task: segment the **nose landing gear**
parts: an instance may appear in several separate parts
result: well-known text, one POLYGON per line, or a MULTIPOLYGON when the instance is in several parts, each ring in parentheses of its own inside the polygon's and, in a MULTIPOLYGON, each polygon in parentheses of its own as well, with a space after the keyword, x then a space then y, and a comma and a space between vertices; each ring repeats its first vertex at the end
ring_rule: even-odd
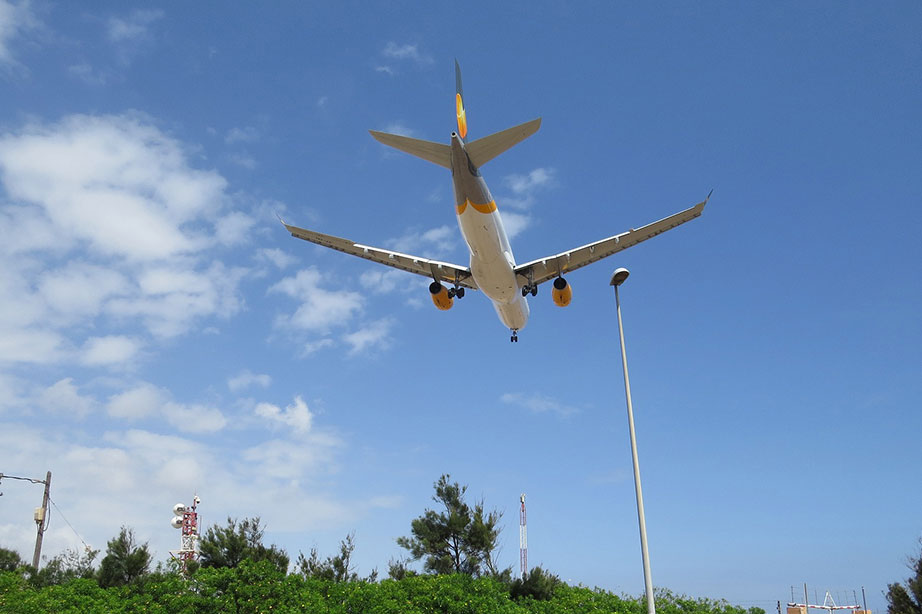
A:
POLYGON ((518 342, 518 339, 517 330, 513 328, 512 333, 510 340, 512 342, 518 342))

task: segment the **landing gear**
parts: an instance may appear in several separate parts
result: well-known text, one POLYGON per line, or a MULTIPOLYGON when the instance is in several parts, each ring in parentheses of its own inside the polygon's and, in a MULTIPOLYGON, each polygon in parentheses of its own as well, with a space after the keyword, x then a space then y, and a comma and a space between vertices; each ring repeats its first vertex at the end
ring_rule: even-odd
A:
POLYGON ((510 341, 513 342, 518 342, 518 339, 517 330, 513 329, 510 341))
POLYGON ((538 291, 537 285, 531 284, 527 284, 522 287, 521 292, 523 297, 526 297, 529 293, 533 296, 537 296, 537 289, 538 291))
POLYGON ((460 299, 464 297, 465 293, 465 289, 462 287, 456 287, 448 290, 448 295, 450 299, 456 297, 460 299))

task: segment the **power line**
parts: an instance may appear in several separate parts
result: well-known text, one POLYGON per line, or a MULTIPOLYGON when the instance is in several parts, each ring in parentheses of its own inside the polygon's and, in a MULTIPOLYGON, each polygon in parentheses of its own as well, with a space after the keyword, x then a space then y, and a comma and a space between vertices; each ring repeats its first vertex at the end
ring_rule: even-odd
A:
POLYGON ((87 552, 91 551, 92 549, 81 536, 67 519, 66 517, 57 505, 49 495, 49 500, 56 510, 61 516, 65 522, 79 539, 87 552))

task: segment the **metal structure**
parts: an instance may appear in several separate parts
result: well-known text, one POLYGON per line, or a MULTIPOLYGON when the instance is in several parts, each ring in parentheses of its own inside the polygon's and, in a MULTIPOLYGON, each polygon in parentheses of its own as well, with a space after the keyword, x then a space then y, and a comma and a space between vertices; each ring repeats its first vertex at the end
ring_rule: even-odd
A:
POLYGON ((627 279, 630 273, 626 268, 618 268, 613 273, 610 283, 614 288, 623 370, 632 455, 635 489, 642 554, 642 558, 648 614, 655 614, 655 606, 649 558, 641 482, 635 432, 629 377, 618 289, 621 284, 627 279))
POLYGON ((528 569, 527 560, 527 537, 526 514, 525 500, 526 496, 523 492, 520 497, 521 506, 520 509, 520 570, 522 579, 524 580, 527 574, 528 569))
POLYGON ((172 555, 180 561, 182 572, 186 573, 188 569, 188 561, 197 560, 199 553, 198 549, 199 529, 197 506, 201 499, 196 495, 191 506, 187 506, 182 503, 177 503, 173 508, 174 516, 170 524, 174 528, 181 529, 181 541, 179 550, 171 551, 172 555))

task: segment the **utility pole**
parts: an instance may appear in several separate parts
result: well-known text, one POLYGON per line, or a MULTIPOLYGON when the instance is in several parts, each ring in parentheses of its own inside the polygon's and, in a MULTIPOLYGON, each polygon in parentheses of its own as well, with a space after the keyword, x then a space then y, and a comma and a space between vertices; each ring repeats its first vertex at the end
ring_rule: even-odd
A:
POLYGON ((41 508, 36 508, 34 517, 37 527, 37 533, 33 557, 32 566, 37 570, 39 566, 43 537, 47 524, 46 522, 48 506, 50 495, 51 471, 47 471, 44 482, 44 490, 42 504, 41 508))

